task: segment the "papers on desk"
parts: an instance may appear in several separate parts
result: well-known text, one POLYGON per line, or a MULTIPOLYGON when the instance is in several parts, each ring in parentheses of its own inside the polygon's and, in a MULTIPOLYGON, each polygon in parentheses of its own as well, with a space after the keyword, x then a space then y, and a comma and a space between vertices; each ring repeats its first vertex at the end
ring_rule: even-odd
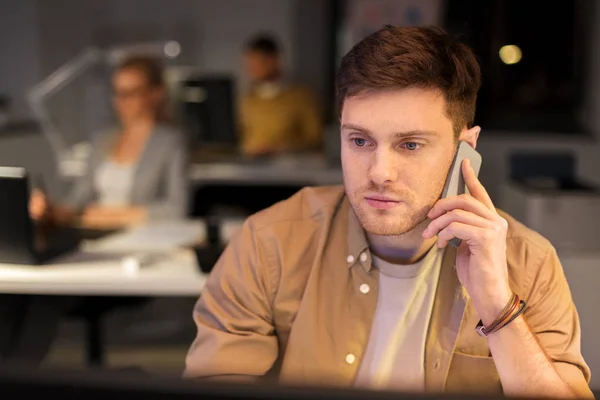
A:
MULTIPOLYGON (((95 241, 86 244, 86 248, 90 250, 140 252, 159 252, 202 243, 206 237, 206 226, 203 220, 178 220, 174 221, 156 221, 95 241)), ((221 227, 221 238, 223 242, 227 243, 243 224, 245 218, 235 218, 231 219, 223 219, 221 227)))
POLYGON ((108 237, 92 244, 95 249, 126 250, 129 251, 162 251, 185 246, 189 246, 199 242, 204 235, 205 228, 203 221, 185 220, 178 221, 162 221, 152 222, 145 225, 134 228, 125 232, 108 237))
POLYGON ((10 293, 52 295, 83 295, 154 296, 199 296, 207 278, 198 268, 195 254, 190 250, 168 250, 149 265, 134 272, 123 268, 122 261, 127 252, 112 251, 89 253, 82 252, 62 257, 50 264, 33 266, 0 264, 0 293, 10 293))
MULTIPOLYGON (((158 296, 199 296, 207 277, 198 268, 196 254, 190 249, 180 248, 203 241, 206 235, 204 220, 182 220, 154 222, 100 239, 83 242, 80 250, 71 254, 66 254, 45 265, 18 265, 0 264, 0 293, 81 295, 158 296)), ((224 219, 222 229, 222 238, 228 240, 241 226, 244 219, 224 219)))

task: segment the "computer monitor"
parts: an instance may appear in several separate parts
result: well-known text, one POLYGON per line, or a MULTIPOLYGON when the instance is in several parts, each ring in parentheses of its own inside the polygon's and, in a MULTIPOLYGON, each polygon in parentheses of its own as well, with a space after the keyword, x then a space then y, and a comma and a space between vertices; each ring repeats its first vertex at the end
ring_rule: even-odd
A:
POLYGON ((81 238, 77 230, 67 227, 34 224, 29 214, 29 181, 27 172, 24 168, 16 167, 0 166, 0 263, 33 265, 43 263, 66 252, 77 248, 81 238))
POLYGON ((121 398, 129 400, 143 399, 168 400, 235 400, 240 399, 261 400, 265 399, 324 400, 346 399, 351 400, 398 400, 411 399, 468 400, 501 398, 492 396, 455 394, 409 394, 333 388, 280 386, 273 384, 246 384, 226 382, 217 383, 184 381, 175 378, 167 379, 135 372, 113 371, 75 371, 29 370, 4 367, 0 372, 0 398, 47 398, 101 400, 121 398))
POLYGON ((7 263, 17 262, 22 259, 24 254, 28 254, 34 251, 33 247, 34 243, 32 239, 34 235, 33 226, 30 220, 28 211, 29 193, 27 175, 24 168, 0 167, 0 261, 7 263))
POLYGON ((236 119, 234 93, 234 79, 229 76, 215 76, 203 75, 185 80, 182 84, 181 92, 182 118, 184 128, 190 135, 194 143, 198 145, 210 145, 237 147, 236 119))

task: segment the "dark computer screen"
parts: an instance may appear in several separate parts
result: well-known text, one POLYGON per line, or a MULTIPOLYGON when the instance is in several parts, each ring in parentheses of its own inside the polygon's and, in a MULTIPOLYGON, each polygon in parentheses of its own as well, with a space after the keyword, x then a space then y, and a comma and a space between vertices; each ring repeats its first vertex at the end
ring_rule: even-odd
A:
POLYGON ((375 400, 431 399, 449 400, 460 399, 490 399, 495 397, 481 396, 420 394, 420 395, 366 391, 349 389, 294 387, 286 387, 267 384, 216 383, 183 381, 175 378, 167 379, 144 374, 140 372, 118 371, 64 371, 5 368, 0 370, 0 398, 35 398, 84 399, 88 400, 125 398, 129 400, 143 399, 172 400, 194 399, 211 400, 225 400, 248 399, 256 400, 269 399, 316 400, 326 399, 375 400))
POLYGON ((182 89, 182 119, 185 129, 190 135, 194 143, 198 145, 206 144, 211 145, 228 145, 235 146, 237 142, 234 87, 234 81, 232 77, 226 76, 199 76, 184 81, 182 89))

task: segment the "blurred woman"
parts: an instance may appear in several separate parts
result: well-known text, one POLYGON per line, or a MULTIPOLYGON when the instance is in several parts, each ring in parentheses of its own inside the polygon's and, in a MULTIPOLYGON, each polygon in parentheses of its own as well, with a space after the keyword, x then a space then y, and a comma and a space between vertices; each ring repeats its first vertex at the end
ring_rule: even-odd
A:
MULTIPOLYGON (((186 151, 181 134, 167 125, 165 86, 161 65, 155 60, 144 57, 131 57, 116 68, 112 80, 115 110, 120 123, 117 128, 94 136, 92 140, 92 151, 86 174, 78 180, 64 203, 52 205, 41 191, 34 190, 30 202, 30 212, 33 218, 63 225, 81 225, 94 228, 116 228, 138 224, 148 220, 183 218, 187 212, 187 200, 186 151)), ((76 297, 1 295, 0 304, 0 362, 15 362, 38 363, 42 361, 52 343, 62 317, 75 308, 85 310, 87 303, 76 297)))
POLYGON ((187 211, 187 200, 186 153, 181 134, 166 125, 165 88, 162 70, 159 63, 151 58, 133 57, 122 63, 116 70, 113 77, 114 106, 121 125, 117 128, 95 136, 92 140, 92 153, 86 174, 76 182, 72 191, 63 204, 50 204, 42 192, 34 191, 31 199, 30 210, 34 219, 50 218, 60 223, 70 223, 77 222, 89 227, 108 228, 126 226, 139 223, 149 219, 184 217, 187 211))

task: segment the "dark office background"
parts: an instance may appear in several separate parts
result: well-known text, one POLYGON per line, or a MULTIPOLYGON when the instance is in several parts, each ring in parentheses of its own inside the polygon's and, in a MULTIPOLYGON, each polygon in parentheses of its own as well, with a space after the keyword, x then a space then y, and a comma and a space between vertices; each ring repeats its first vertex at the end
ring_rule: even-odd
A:
MULTIPOLYGON (((207 76, 231 77, 232 93, 225 91, 223 97, 232 99, 231 112, 248 84, 243 72, 242 49, 247 38, 258 32, 272 32, 282 44, 287 72, 291 78, 309 85, 317 94, 334 140, 337 132, 333 103, 335 70, 342 54, 347 48, 345 27, 349 13, 358 0, 0 0, 0 164, 24 166, 43 175, 50 193, 59 197, 72 182, 58 173, 56 156, 33 118, 27 99, 28 90, 86 49, 143 41, 177 41, 181 46, 181 56, 170 62, 172 80, 191 71, 190 86, 207 76)), ((407 23, 423 20, 427 14, 417 10, 432 8, 440 9, 438 23, 473 47, 483 68, 483 87, 479 98, 476 122, 483 128, 478 147, 485 161, 479 177, 500 209, 503 188, 510 174, 510 159, 514 152, 537 153, 566 152, 573 155, 573 172, 584 181, 600 186, 600 51, 600 9, 594 0, 521 1, 513 0, 391 0, 407 7, 402 15, 379 15, 387 23, 407 23)), ((179 371, 192 331, 189 302, 170 300, 156 304, 144 314, 114 316, 106 325, 110 327, 128 327, 107 332, 108 343, 120 350, 109 358, 115 364, 129 364, 133 358, 160 370, 179 371), (135 350, 138 345, 147 347, 141 355, 135 350)), ((105 71, 96 70, 82 77, 52 99, 49 109, 69 146, 87 140, 92 132, 113 122, 105 71)), ((79 331, 66 326, 64 345, 51 358, 67 364, 76 364, 83 357, 69 339, 79 331)), ((231 129, 216 123, 199 111, 211 123, 231 134, 231 129)), ((192 146, 203 147, 202 141, 191 140, 192 146)), ((582 318, 586 323, 597 324, 594 318, 582 318)), ((200 120, 194 120, 186 126, 191 129, 200 120)), ((590 345, 586 350, 598 354, 590 345)), ((380 0, 368 0, 371 5, 380 0)))

